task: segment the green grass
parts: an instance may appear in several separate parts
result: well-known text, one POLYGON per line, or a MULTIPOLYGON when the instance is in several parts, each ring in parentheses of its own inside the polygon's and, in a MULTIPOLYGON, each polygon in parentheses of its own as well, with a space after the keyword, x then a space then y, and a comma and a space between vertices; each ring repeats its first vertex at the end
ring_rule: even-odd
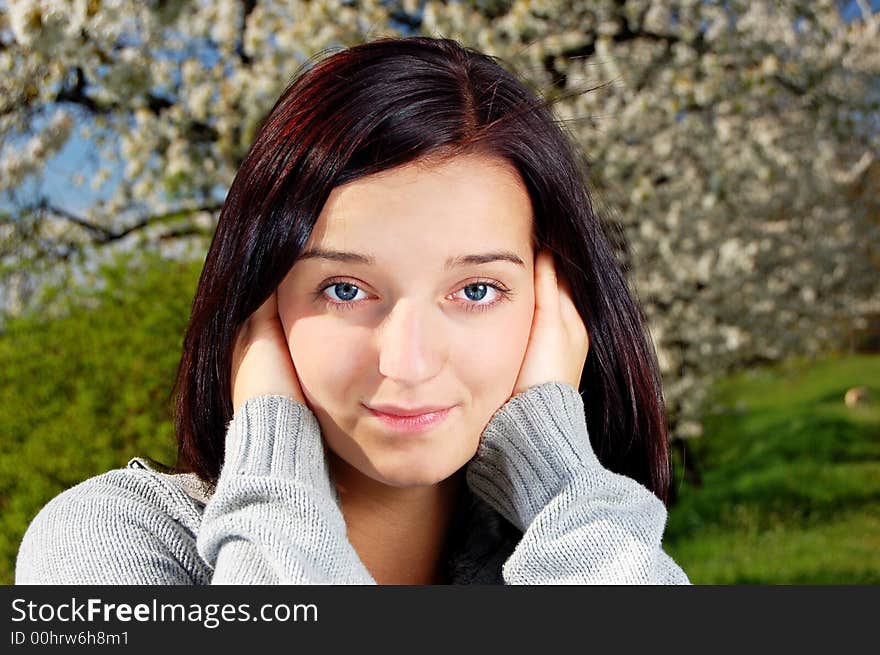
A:
POLYGON ((880 355, 833 356, 820 361, 793 360, 775 368, 744 372, 715 386, 706 416, 704 437, 689 442, 688 457, 696 463, 700 476, 699 485, 682 476, 681 457, 674 457, 679 500, 671 509, 663 544, 696 584, 760 583, 767 584, 859 584, 880 582, 880 355), (843 402, 845 391, 854 386, 867 386, 871 400, 867 406, 850 409, 843 402))

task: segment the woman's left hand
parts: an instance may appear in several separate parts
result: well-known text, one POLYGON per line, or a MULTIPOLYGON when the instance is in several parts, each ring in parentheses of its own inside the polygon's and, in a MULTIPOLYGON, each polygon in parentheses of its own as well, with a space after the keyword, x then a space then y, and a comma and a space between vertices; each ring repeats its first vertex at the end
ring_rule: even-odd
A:
POLYGON ((550 381, 565 382, 578 389, 590 343, 586 327, 574 303, 568 283, 562 276, 557 276, 553 255, 549 250, 543 249, 536 256, 534 269, 535 299, 535 308, 528 345, 514 388, 513 396, 531 387, 550 381))

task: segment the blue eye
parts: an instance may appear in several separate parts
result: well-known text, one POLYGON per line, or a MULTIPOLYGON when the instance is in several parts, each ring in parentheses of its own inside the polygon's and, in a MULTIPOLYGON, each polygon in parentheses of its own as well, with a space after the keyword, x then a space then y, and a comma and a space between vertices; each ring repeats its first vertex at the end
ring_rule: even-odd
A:
POLYGON ((331 298, 331 301, 339 303, 348 303, 355 300, 357 295, 361 290, 356 286, 348 282, 337 282, 329 285, 322 290, 330 290, 336 293, 336 299, 331 298))
MULTIPOLYGON (((484 283, 471 283, 462 288, 462 289, 469 300, 476 301, 482 301, 487 295, 487 294, 491 288, 497 296, 500 294, 500 290, 495 286, 484 283)), ((482 304, 492 304, 491 300, 490 302, 482 304)))
MULTIPOLYGON (((465 297, 461 305, 465 311, 487 311, 499 303, 512 297, 513 292, 496 282, 479 280, 461 287, 459 292, 450 297, 460 297, 456 295, 464 290, 465 297), (487 302, 482 302, 492 290, 491 300, 487 302)), ((366 293, 359 287, 346 280, 329 280, 318 289, 317 293, 327 305, 334 309, 344 310, 357 308, 366 297, 358 297, 358 293, 366 293)))

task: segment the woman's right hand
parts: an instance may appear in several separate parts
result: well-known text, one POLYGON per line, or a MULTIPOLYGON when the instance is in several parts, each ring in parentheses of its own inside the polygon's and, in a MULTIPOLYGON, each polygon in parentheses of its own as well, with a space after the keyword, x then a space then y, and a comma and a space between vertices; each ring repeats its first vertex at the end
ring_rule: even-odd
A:
POLYGON ((261 395, 283 395, 307 405, 292 360, 277 308, 277 290, 238 328, 232 362, 232 391, 234 413, 249 399, 261 395))

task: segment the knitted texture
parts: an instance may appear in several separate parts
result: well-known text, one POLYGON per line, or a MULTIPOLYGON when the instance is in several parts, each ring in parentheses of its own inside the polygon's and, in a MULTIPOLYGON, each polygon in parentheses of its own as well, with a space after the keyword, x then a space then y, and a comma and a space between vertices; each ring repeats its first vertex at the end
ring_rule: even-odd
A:
POLYGON ((376 584, 347 538, 346 524, 331 481, 318 422, 314 415, 306 406, 283 396, 262 396, 245 401, 230 423, 226 439, 226 459, 213 497, 206 507, 197 540, 198 552, 214 570, 212 584, 376 584))
MULTIPOLYGON (((54 497, 32 520, 19 547, 15 584, 376 584, 347 538, 345 521, 330 476, 318 420, 307 407, 286 397, 266 395, 247 400, 227 426, 225 462, 215 489, 206 488, 193 474, 168 474, 136 457, 127 466, 89 479, 54 497)), ((477 454, 467 466, 468 492, 456 514, 448 569, 454 584, 689 583, 686 575, 661 548, 666 511, 661 501, 636 481, 604 469, 595 458, 587 436, 582 398, 570 384, 546 383, 513 397, 494 415, 484 431, 477 454)))
POLYGON ((667 516, 666 507, 650 490, 632 479, 602 468, 589 443, 583 400, 577 390, 567 383, 552 382, 532 387, 514 397, 490 420, 467 472, 468 484, 501 514, 524 532, 523 538, 502 569, 506 584, 552 583, 556 584, 689 583, 687 576, 662 549, 661 542, 667 516))

